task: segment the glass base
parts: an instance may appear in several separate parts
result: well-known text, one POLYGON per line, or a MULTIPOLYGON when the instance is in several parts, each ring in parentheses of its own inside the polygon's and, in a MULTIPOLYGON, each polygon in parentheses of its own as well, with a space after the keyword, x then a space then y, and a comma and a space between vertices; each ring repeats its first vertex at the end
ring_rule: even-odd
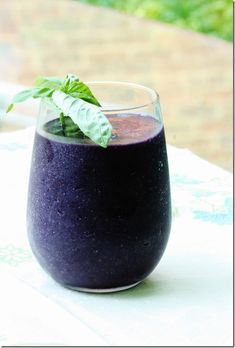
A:
POLYGON ((108 293, 117 292, 121 291, 126 290, 135 286, 140 283, 140 281, 129 285, 128 285, 120 287, 113 288, 97 289, 90 288, 76 287, 66 285, 65 287, 69 288, 69 289, 78 291, 82 292, 95 293, 108 293))

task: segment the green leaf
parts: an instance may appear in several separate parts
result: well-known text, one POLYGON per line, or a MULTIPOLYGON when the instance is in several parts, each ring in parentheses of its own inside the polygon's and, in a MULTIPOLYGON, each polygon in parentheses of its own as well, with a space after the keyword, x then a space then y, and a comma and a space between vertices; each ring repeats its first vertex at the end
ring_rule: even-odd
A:
POLYGON ((77 125, 73 122, 71 118, 67 116, 63 116, 63 126, 60 119, 56 119, 49 122, 44 125, 44 130, 49 133, 56 135, 82 139, 86 137, 85 136, 77 125))
POLYGON ((91 91, 88 86, 79 80, 78 76, 69 73, 64 80, 57 77, 39 77, 35 82, 36 87, 31 89, 26 90, 19 93, 14 97, 12 102, 8 107, 6 111, 9 112, 13 107, 15 102, 16 103, 22 102, 30 98, 39 98, 44 99, 44 102, 48 103, 59 117, 59 125, 50 125, 52 130, 51 133, 64 136, 82 138, 87 136, 96 143, 106 148, 112 133, 112 127, 109 121, 98 107, 100 104, 91 91))
POLYGON ((82 99, 87 102, 95 105, 100 107, 101 106, 100 104, 95 97, 84 93, 78 92, 73 92, 68 94, 77 99, 82 99))
POLYGON ((73 81, 79 81, 79 77, 75 74, 67 74, 66 79, 68 79, 71 84, 73 81))
POLYGON ((17 103, 22 102, 32 97, 34 98, 38 98, 51 97, 54 90, 49 88, 44 88, 34 88, 27 90, 21 92, 15 95, 13 99, 13 103, 17 103))
POLYGON ((70 117, 66 116, 64 118, 64 130, 65 136, 74 138, 78 138, 83 139, 85 136, 80 129, 73 121, 70 117))
POLYGON ((16 94, 13 98, 13 103, 19 103, 24 101, 32 97, 34 93, 34 89, 27 89, 29 90, 25 90, 16 94))
POLYGON ((60 89, 67 94, 71 95, 75 98, 78 99, 82 99, 88 102, 98 106, 101 106, 97 99, 95 97, 92 93, 90 89, 87 85, 80 81, 76 81, 76 80, 69 83, 67 82, 63 89, 63 87, 60 89))
POLYGON ((33 91, 32 97, 35 98, 42 98, 51 97, 54 91, 54 89, 46 88, 37 88, 33 89, 34 93, 33 91))
POLYGON ((6 113, 10 112, 13 108, 14 107, 14 103, 19 103, 24 101, 32 97, 35 98, 47 98, 51 97, 54 91, 53 89, 47 88, 33 88, 31 89, 25 90, 16 94, 13 98, 12 102, 8 107, 6 110, 6 113))
POLYGON ((73 74, 67 74, 66 77, 63 82, 62 87, 61 85, 60 90, 66 93, 68 93, 68 91, 70 88, 71 84, 75 81, 77 81, 78 83, 79 79, 78 76, 73 74))
POLYGON ((40 87, 44 87, 52 89, 59 89, 62 85, 64 81, 64 79, 63 78, 55 77, 56 76, 50 77, 46 77, 40 76, 42 77, 37 78, 35 82, 35 86, 40 87))
POLYGON ((52 95, 52 99, 58 108, 62 111, 65 116, 69 116, 73 121, 80 129, 83 133, 96 143, 103 147, 107 147, 110 138, 112 133, 112 127, 109 121, 103 113, 100 108, 94 105, 88 103, 80 99, 77 99, 61 91, 55 91, 52 95))
POLYGON ((11 103, 6 110, 6 113, 10 112, 13 108, 15 106, 13 105, 15 104, 11 103))

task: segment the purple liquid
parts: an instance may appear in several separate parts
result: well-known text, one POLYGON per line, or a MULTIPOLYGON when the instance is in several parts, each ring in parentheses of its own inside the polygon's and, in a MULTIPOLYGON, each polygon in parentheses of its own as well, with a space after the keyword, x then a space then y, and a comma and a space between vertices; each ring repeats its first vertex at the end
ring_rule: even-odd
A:
POLYGON ((57 281, 68 286, 98 289, 112 288, 129 285, 142 280, 155 268, 165 249, 170 231, 171 215, 169 178, 164 130, 153 118, 134 115, 119 116, 114 114, 110 119, 116 136, 106 150, 88 141, 85 145, 76 140, 45 134, 36 133, 32 161, 28 200, 28 212, 27 216, 29 240, 33 251, 42 267, 57 281))

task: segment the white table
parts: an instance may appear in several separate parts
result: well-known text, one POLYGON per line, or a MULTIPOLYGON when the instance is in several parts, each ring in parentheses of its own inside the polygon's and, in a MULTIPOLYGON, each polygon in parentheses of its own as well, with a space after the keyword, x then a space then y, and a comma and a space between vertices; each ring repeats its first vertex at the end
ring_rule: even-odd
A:
POLYGON ((0 267, 1 285, 0 308, 0 345, 73 345, 77 346, 94 345, 104 345, 201 346, 219 346, 232 345, 232 180, 232 175, 213 165, 197 157, 187 150, 181 150, 168 146, 173 208, 173 223, 168 247, 159 265, 146 281, 134 288, 123 292, 101 295, 81 293, 66 289, 54 282, 40 267, 32 255, 27 240, 25 225, 25 218, 27 186, 34 128, 7 134, 0 134, 0 209, 1 213, 0 224, 0 267))

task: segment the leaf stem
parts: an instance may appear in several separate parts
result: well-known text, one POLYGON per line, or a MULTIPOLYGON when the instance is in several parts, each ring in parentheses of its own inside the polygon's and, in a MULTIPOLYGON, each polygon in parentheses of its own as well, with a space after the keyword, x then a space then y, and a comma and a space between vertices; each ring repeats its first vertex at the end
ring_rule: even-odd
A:
POLYGON ((62 111, 60 114, 60 121, 62 128, 63 135, 65 136, 65 117, 62 111))

